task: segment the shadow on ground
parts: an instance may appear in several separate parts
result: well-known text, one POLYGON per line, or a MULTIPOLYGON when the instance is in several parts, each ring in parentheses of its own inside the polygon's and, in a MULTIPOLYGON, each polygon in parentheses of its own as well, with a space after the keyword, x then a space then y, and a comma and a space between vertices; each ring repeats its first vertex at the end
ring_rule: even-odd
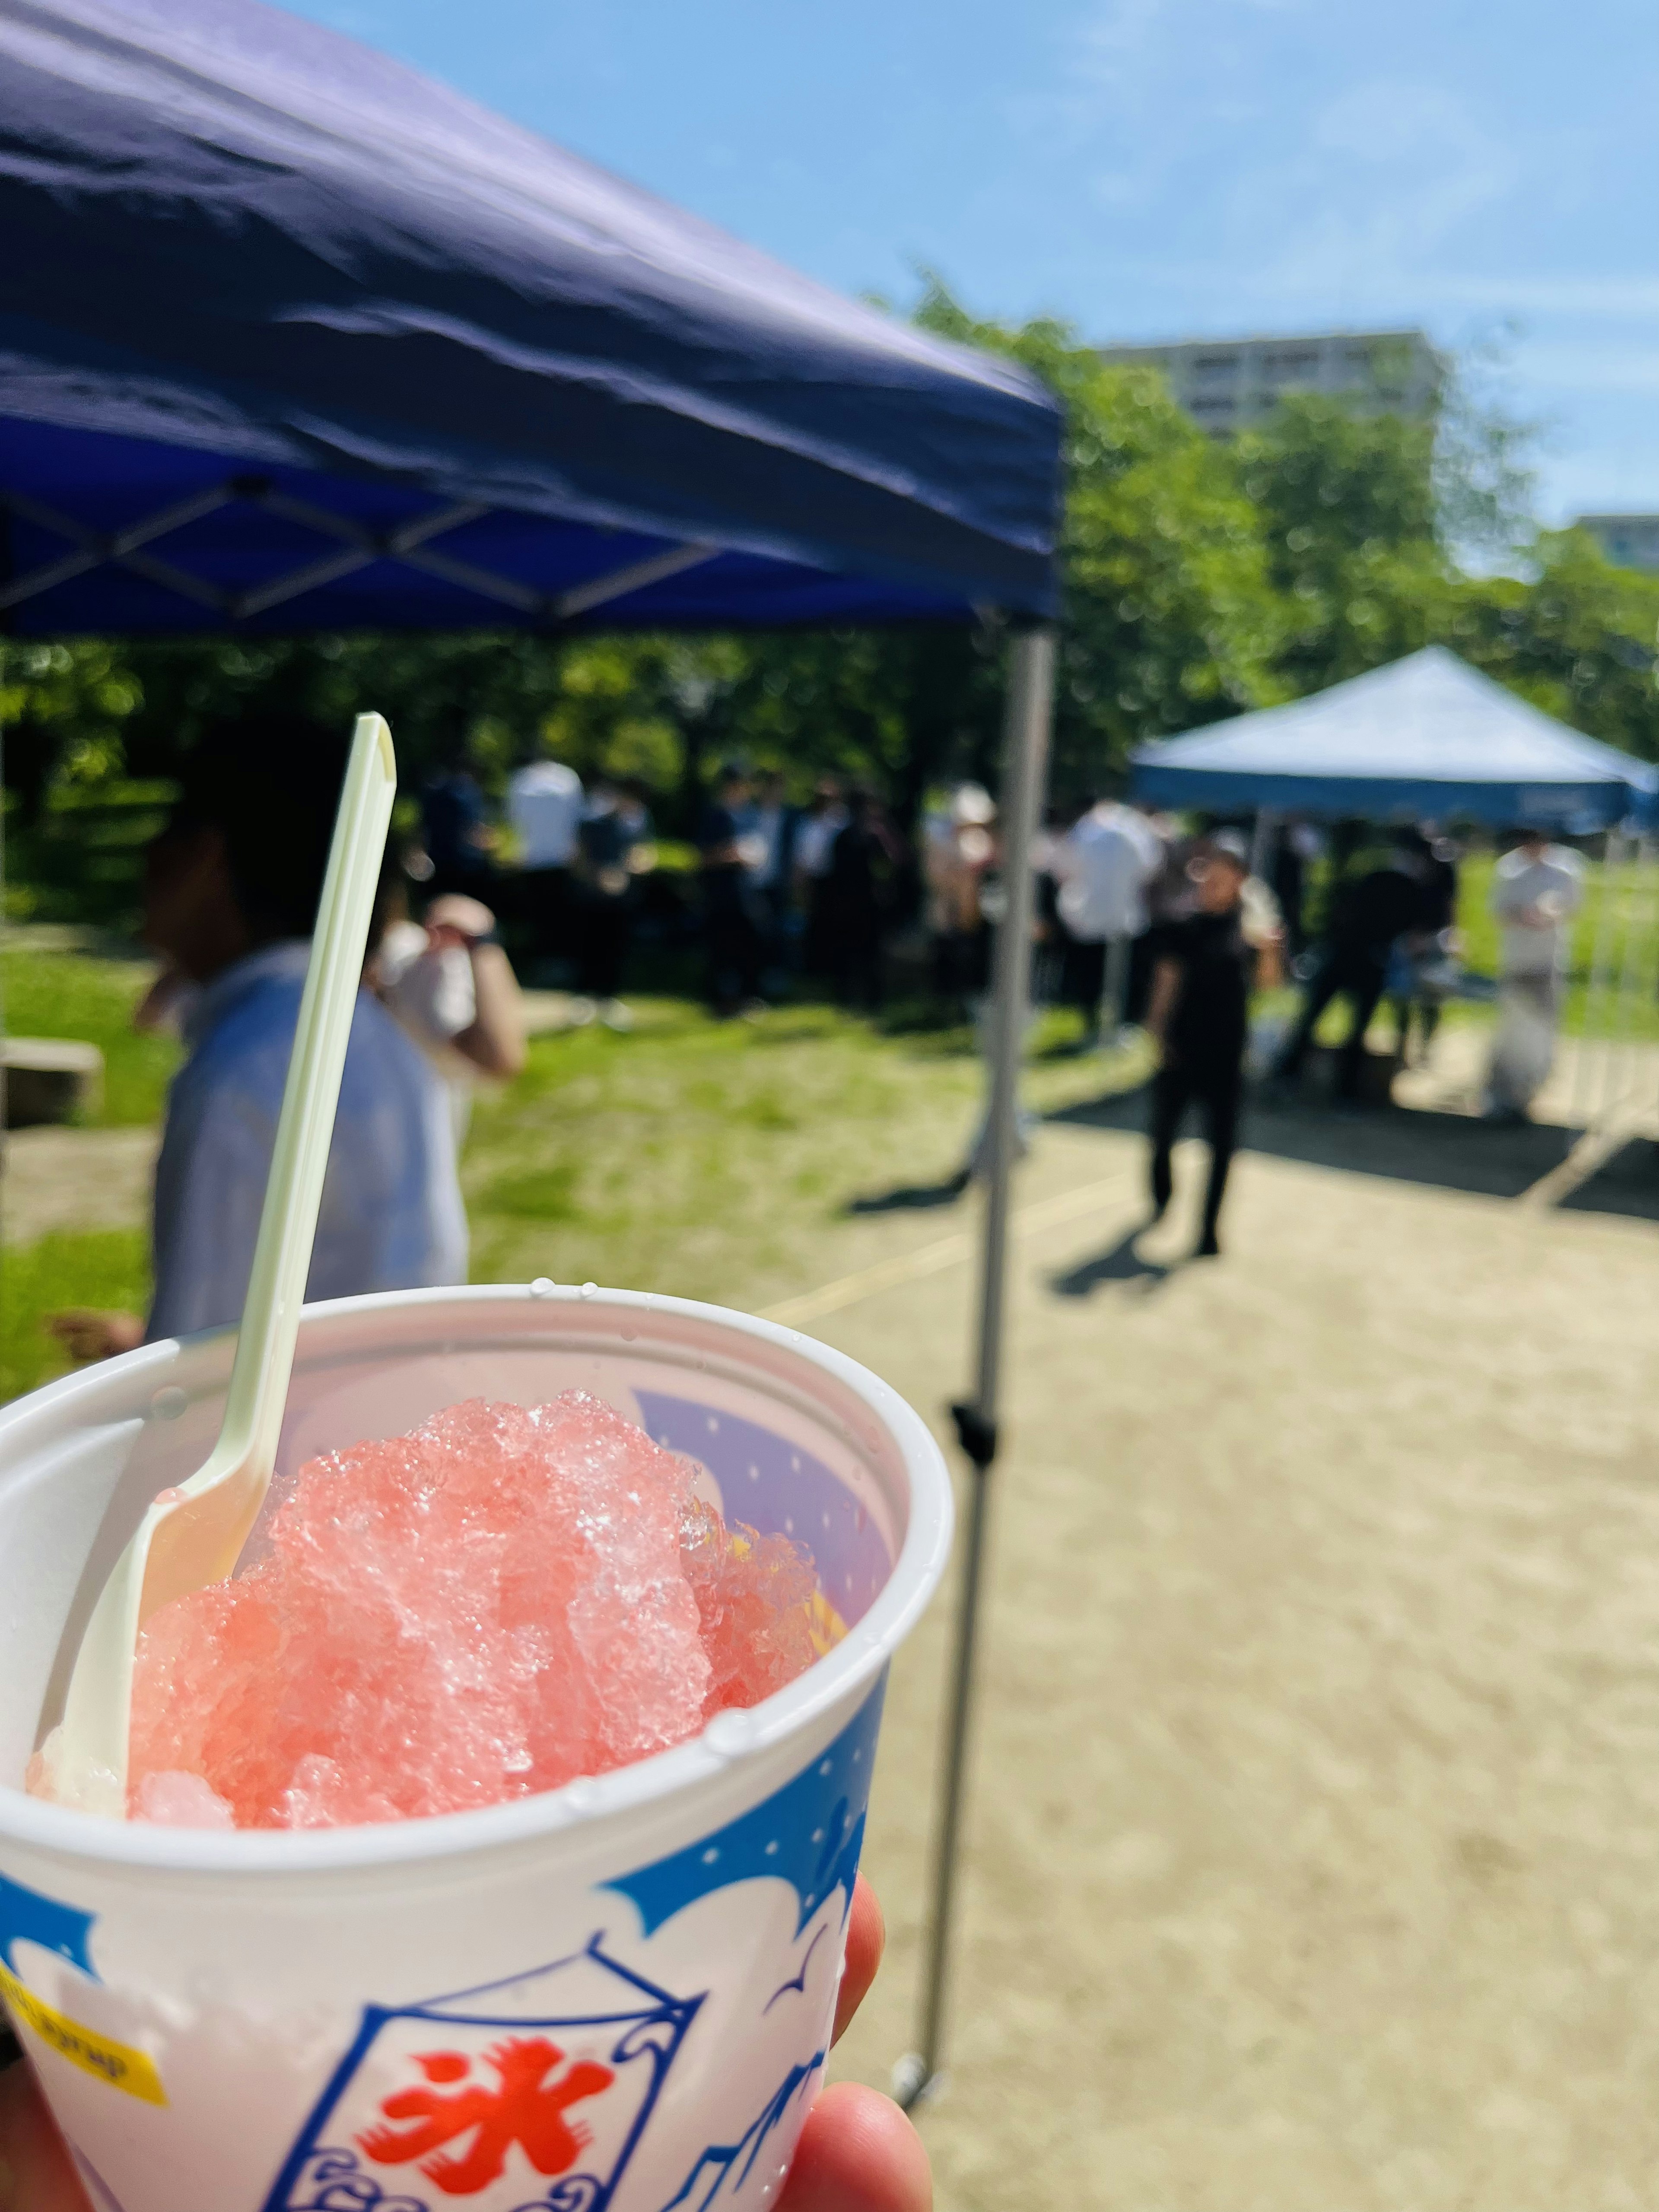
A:
POLYGON ((964 1194, 969 1179, 966 1172, 959 1171, 935 1183, 896 1186, 888 1190, 852 1199, 843 1210, 848 1216, 877 1215, 896 1212, 933 1210, 952 1204, 964 1194))
MULTIPOLYGON (((1516 1198, 1562 1164, 1572 1140, 1571 1133, 1553 1124, 1495 1127, 1469 1115, 1392 1106, 1342 1113, 1315 1102, 1277 1106, 1254 1096, 1246 1106, 1240 1149, 1322 1167, 1501 1198, 1516 1198)), ((1659 1220, 1659 1151, 1647 1139, 1635 1139, 1623 1146, 1563 1203, 1568 1210, 1604 1212, 1659 1220)), ((1063 1124, 1120 1131, 1144 1130, 1148 1115, 1146 1091, 1115 1090, 1056 1110, 1046 1118, 1063 1124)))
POLYGON ((1134 1283, 1140 1296, 1148 1295, 1163 1285, 1179 1263, 1167 1264, 1147 1261, 1134 1248, 1147 1224, 1137 1222, 1109 1250, 1075 1265, 1050 1279, 1050 1289, 1061 1297, 1085 1300, 1100 1286, 1112 1283, 1134 1283))

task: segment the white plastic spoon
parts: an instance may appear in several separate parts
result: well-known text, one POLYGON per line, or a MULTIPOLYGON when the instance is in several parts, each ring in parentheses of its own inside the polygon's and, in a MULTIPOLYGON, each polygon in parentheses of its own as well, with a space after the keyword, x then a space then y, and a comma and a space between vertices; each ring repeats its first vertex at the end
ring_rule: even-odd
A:
POLYGON ((378 714, 358 717, 327 864, 221 1432, 212 1455, 192 1477, 152 1504, 105 1585, 88 1623, 71 1676, 62 1725, 45 1747, 48 1791, 58 1802, 119 1819, 125 1814, 131 1705, 137 1638, 146 1620, 168 1601, 230 1576, 268 1492, 278 1443, 348 1045, 397 781, 390 729, 378 714))

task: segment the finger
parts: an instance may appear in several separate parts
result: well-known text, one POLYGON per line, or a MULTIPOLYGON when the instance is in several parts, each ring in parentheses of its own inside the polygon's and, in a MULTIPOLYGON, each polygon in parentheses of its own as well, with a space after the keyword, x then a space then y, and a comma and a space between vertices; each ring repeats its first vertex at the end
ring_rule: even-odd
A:
POLYGON ((872 2089, 852 2082, 825 2088, 806 2120, 776 2212, 932 2212, 933 2190, 927 2154, 914 2128, 895 2104, 872 2089))
POLYGON ((27 2063, 17 2063, 0 2072, 0 2212, 90 2212, 87 2201, 64 2146, 41 2100, 27 2063))
POLYGON ((884 1920, 875 1891, 861 1874, 856 1879, 846 1937, 843 1973, 838 1993, 832 2040, 839 2040, 868 1990, 880 1964, 885 1941, 884 1920))

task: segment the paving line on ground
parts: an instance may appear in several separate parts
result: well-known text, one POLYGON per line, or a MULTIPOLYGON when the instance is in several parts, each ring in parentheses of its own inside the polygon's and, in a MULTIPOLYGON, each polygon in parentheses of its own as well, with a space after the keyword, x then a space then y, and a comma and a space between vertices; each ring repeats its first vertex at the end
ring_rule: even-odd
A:
MULTIPOLYGON (((886 1289, 941 1272, 968 1260, 979 1248, 975 1232, 964 1231, 853 1273, 802 1295, 761 1310, 763 1318, 795 1327, 839 1310, 886 1289)), ((1139 1164, 1129 1164, 1112 1176, 1017 1209, 1010 1224, 1015 1237, 1022 1237, 1060 1225, 1107 1204, 1141 1174, 1139 1164)))
POLYGON ((1601 1127, 1586 1132, 1575 1142, 1561 1163, 1518 1194, 1516 1204, 1542 1210, 1563 1204, 1591 1178, 1627 1144, 1647 1133, 1647 1117, 1639 1113, 1616 1117, 1601 1127))

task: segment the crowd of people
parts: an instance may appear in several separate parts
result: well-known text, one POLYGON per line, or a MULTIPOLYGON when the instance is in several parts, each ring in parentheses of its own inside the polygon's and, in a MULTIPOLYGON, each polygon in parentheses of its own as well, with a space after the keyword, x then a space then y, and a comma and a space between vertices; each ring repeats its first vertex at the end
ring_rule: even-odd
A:
MULTIPOLYGON (((511 777, 498 825, 467 770, 447 769, 422 787, 421 838, 388 872, 348 1060, 308 1293, 313 1298, 464 1280, 467 1237, 455 1164, 477 1081, 511 1076, 525 1061, 523 1004, 496 915, 511 911, 518 958, 557 956, 575 980, 570 1019, 630 1025, 623 988, 642 896, 659 858, 648 794, 640 785, 540 759, 511 777)), ((1211 1162, 1199 1250, 1213 1253, 1245 1089, 1251 993, 1290 971, 1304 985, 1300 1010, 1261 1069, 1270 1095, 1297 1085, 1325 1009, 1345 999, 1349 1028, 1334 1060, 1336 1105, 1364 1103, 1372 1017, 1390 1004, 1400 1050, 1428 1048, 1444 996, 1456 986, 1457 854, 1444 840, 1401 829, 1374 865, 1329 870, 1319 930, 1310 929, 1306 890, 1322 836, 1308 824, 1284 825, 1265 859, 1231 829, 1189 836, 1173 821, 1112 798, 1096 798, 1048 823, 1037 845, 1034 994, 1080 1009, 1085 1044, 1144 1030, 1158 1057, 1149 1094, 1152 1212, 1170 1203, 1173 1144, 1189 1110, 1201 1114, 1211 1162)), ((187 1054, 171 1093, 155 1185, 154 1297, 149 1316, 65 1315, 59 1333, 81 1358, 234 1320, 241 1305, 345 750, 338 735, 286 720, 211 734, 191 757, 172 819, 149 854, 143 933, 164 964, 139 1019, 177 1030, 187 1054)), ((805 981, 860 1009, 881 1003, 890 938, 916 908, 933 991, 967 1013, 984 1006, 1002 889, 996 807, 981 785, 959 783, 921 823, 915 861, 873 792, 825 778, 793 803, 781 776, 731 760, 719 769, 696 828, 695 895, 710 1005, 722 1015, 748 1012, 805 981)), ((1497 1118, 1523 1116, 1550 1067, 1571 919, 1583 899, 1583 862, 1528 831, 1497 862, 1492 897, 1503 950, 1487 1109, 1497 1118)))
MULTIPOLYGON (((789 800, 783 775, 734 759, 720 766, 696 826, 696 896, 689 915, 702 939, 708 1000, 720 1014, 750 1013, 805 977, 863 1010, 881 1003, 884 949, 903 908, 908 873, 904 848, 876 793, 866 787, 823 777, 803 802, 789 800)), ((558 965, 575 981, 570 1019, 627 1029, 633 1017, 620 994, 659 851, 647 787, 636 780, 595 776, 586 785, 568 764, 543 758, 519 769, 507 782, 503 823, 491 823, 476 778, 461 766, 432 777, 422 789, 422 842, 412 862, 428 890, 459 890, 508 913, 523 961, 539 969, 558 965)))
MULTIPOLYGON (((1158 1062, 1151 1089, 1151 1202, 1155 1220, 1170 1204, 1173 1141, 1189 1108, 1200 1109, 1211 1156, 1199 1254, 1212 1254, 1244 1091, 1252 991, 1288 975, 1303 986, 1297 1014, 1263 1060, 1264 1091, 1279 1103, 1297 1097, 1317 1030, 1333 1001, 1345 1002, 1347 1030, 1334 1056, 1333 1107, 1354 1112, 1385 1095, 1395 1068, 1429 1053, 1446 1000, 1463 986, 1457 917, 1459 851, 1450 839, 1419 826, 1397 828, 1369 866, 1348 866, 1340 845, 1329 858, 1319 928, 1309 927, 1310 864, 1328 856, 1325 835, 1307 822, 1279 824, 1256 859, 1237 830, 1183 839, 1172 822, 1135 806, 1103 799, 1051 828, 1036 858, 1046 895, 1038 900, 1051 994, 1077 1006, 1106 1042, 1138 1023, 1152 1040, 1158 1062), (1366 1045, 1375 1015, 1385 1002, 1393 1014, 1394 1052, 1373 1056, 1366 1045)), ((1524 1121, 1553 1066, 1573 919, 1583 900, 1583 862, 1575 852, 1523 827, 1495 865, 1490 905, 1499 927, 1498 1016, 1485 1079, 1484 1113, 1492 1122, 1524 1121)))

